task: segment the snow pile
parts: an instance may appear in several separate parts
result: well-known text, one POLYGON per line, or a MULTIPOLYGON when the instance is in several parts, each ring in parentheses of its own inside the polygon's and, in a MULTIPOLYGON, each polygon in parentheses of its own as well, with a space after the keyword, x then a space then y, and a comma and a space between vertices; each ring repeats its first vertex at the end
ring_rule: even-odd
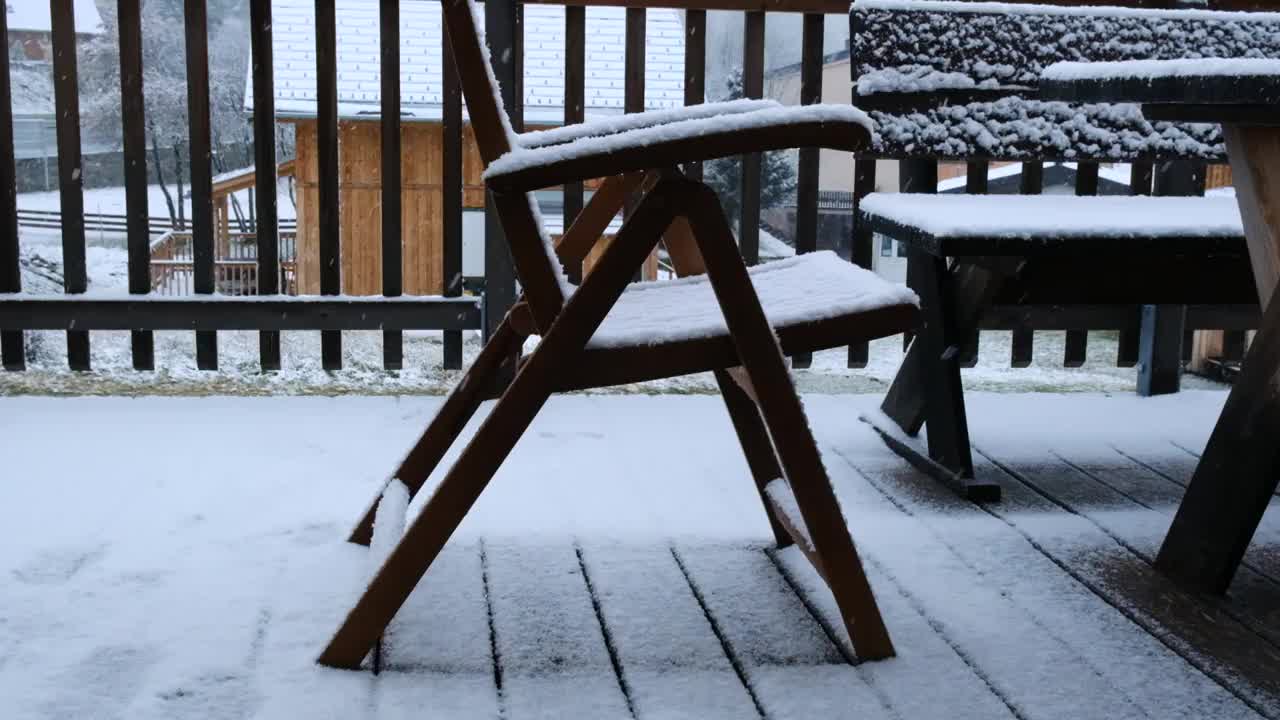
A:
MULTIPOLYGON (((762 264, 749 269, 750 277, 771 325, 775 328, 899 305, 918 305, 917 296, 905 286, 887 282, 874 273, 841 259, 832 251, 820 251, 762 264)), ((651 344, 729 334, 721 310, 706 275, 673 280, 632 284, 610 311, 590 342, 589 347, 610 347, 651 344)))
POLYGON ((1140 155, 1181 155, 1218 162, 1226 156, 1216 125, 1148 123, 1135 105, 1073 105, 1032 99, 1043 70, 1054 63, 1199 58, 1280 58, 1280 14, 1165 11, 1087 7, 1079 8, 939 1, 859 0, 851 9, 851 72, 860 96, 891 92, 916 93, 975 88, 1009 91, 1015 97, 909 111, 870 113, 878 128, 873 150, 879 154, 952 158, 983 156, 1013 160, 1034 158, 1120 160, 1140 155))
POLYGON ((1280 59, 1248 58, 1186 58, 1167 60, 1132 60, 1101 62, 1078 62, 1068 61, 1055 63, 1045 68, 1041 75, 1042 80, 1058 81, 1144 79, 1202 77, 1227 78, 1280 76, 1280 59))
POLYGON ((1056 238, 1087 237, 1244 237, 1244 232, 1237 202, 1231 197, 1187 197, 1023 195, 900 194, 872 193, 863 199, 860 207, 863 214, 917 229, 936 237, 1026 237, 1049 236, 1056 238))
POLYGON ((409 489, 398 479, 393 478, 383 491, 375 514, 369 551, 369 564, 371 577, 380 568, 404 535, 406 524, 406 514, 410 500, 409 489))

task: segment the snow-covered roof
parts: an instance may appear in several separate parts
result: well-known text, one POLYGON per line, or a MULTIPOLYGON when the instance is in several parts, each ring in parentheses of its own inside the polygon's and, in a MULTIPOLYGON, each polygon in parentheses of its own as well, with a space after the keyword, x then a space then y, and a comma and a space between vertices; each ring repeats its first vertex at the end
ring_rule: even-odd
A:
MULTIPOLYGON (((345 118, 375 118, 379 116, 380 86, 378 2, 374 0, 336 0, 339 115, 345 118)), ((314 117, 316 113, 314 10, 313 0, 273 0, 273 38, 276 115, 283 117, 314 117)), ((442 23, 440 2, 401 2, 401 101, 406 120, 439 120, 442 99, 442 23)), ((563 120, 564 72, 564 7, 531 4, 524 7, 524 115, 526 122, 560 124, 563 120)), ((625 9, 618 7, 587 7, 585 95, 586 116, 623 112, 624 97, 624 47, 625 9)), ((647 110, 683 105, 684 27, 676 10, 652 9, 647 11, 645 96, 647 110)), ((252 109, 252 77, 245 96, 247 109, 252 109)))
MULTIPOLYGON (((9 31, 51 32, 50 3, 46 0, 5 0, 7 27, 9 31)), ((80 34, 95 34, 102 31, 101 18, 94 0, 74 0, 75 31, 80 34)))

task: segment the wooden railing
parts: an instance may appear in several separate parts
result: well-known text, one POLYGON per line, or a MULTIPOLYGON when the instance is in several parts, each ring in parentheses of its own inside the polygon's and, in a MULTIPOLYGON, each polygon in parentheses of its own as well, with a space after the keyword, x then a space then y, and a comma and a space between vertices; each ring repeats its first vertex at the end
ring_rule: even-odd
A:
MULTIPOLYGON (((256 234, 234 232, 220 239, 214 261, 214 285, 218 295, 234 297, 258 295, 258 264, 256 234)), ((194 294, 194 264, 193 241, 191 232, 168 232, 151 246, 151 292, 164 296, 181 296, 194 294)), ((282 295, 297 295, 296 232, 280 230, 279 235, 279 273, 278 286, 282 295)))
MULTIPOLYGON (((73 0, 52 0, 58 163, 65 297, 3 297, 21 291, 8 59, 0 59, 0 311, 0 356, 6 369, 24 368, 23 330, 65 329, 70 367, 89 369, 89 329, 131 328, 134 367, 153 368, 152 330, 196 328, 196 364, 205 370, 218 367, 216 330, 242 327, 252 317, 261 333, 260 360, 264 370, 280 368, 279 329, 321 329, 323 367, 341 367, 341 329, 383 328, 384 367, 397 369, 402 363, 402 328, 444 329, 444 365, 461 366, 461 329, 476 327, 493 330, 516 298, 516 279, 496 216, 490 211, 486 220, 485 293, 482 303, 462 296, 462 98, 446 43, 443 58, 443 256, 444 298, 394 299, 402 293, 399 1, 380 2, 382 215, 382 298, 317 301, 311 313, 302 299, 288 302, 287 321, 276 317, 268 300, 289 290, 287 260, 282 259, 277 208, 271 1, 250 0, 256 219, 254 275, 228 278, 223 271, 233 259, 217 259, 211 191, 207 0, 184 2, 192 210, 189 286, 196 298, 155 297, 155 274, 174 273, 174 259, 153 257, 151 238, 155 226, 148 210, 140 0, 118 0, 118 18, 127 213, 112 228, 127 234, 129 290, 135 301, 129 306, 79 296, 86 292, 85 231, 81 168, 73 0), (201 300, 231 283, 251 283, 256 298, 201 300)), ((645 8, 686 9, 685 104, 704 102, 707 9, 745 12, 744 89, 748 97, 763 96, 766 13, 805 12, 802 103, 820 100, 823 13, 845 14, 848 0, 586 0, 570 3, 565 14, 565 123, 583 120, 587 5, 626 6, 625 111, 644 110, 645 8)), ((315 0, 320 293, 327 297, 341 294, 342 263, 339 232, 342 212, 339 195, 335 0, 315 0)), ((516 127, 522 126, 522 105, 514 93, 523 44, 514 32, 522 5, 514 0, 489 0, 485 6, 491 55, 516 127)), ((817 152, 806 148, 800 152, 797 250, 816 248, 817 152)), ((743 253, 753 263, 758 257, 760 158, 745 157, 740 224, 743 253)), ((584 187, 578 183, 563 188, 566 228, 583 208, 584 187)), ((685 171, 699 177, 701 168, 692 164, 685 171)))

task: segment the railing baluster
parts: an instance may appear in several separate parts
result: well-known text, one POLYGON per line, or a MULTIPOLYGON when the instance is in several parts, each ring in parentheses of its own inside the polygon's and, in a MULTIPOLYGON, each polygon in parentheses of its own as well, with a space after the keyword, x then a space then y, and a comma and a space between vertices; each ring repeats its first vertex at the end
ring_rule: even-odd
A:
MULTIPOLYGON (((253 119, 256 199, 256 218, 255 237, 257 261, 256 287, 258 296, 280 294, 279 245, 277 197, 278 179, 276 165, 276 143, 274 113, 272 18, 270 0, 251 0, 251 45, 254 94, 254 115, 253 119)), ((279 370, 281 366, 281 339, 279 331, 261 331, 259 337, 260 364, 263 371, 279 370)))
MULTIPOLYGON (((144 90, 143 81, 141 25, 139 0, 118 0, 121 99, 128 259, 129 293, 146 294, 150 292, 150 227, 147 179, 144 90)), ((137 370, 154 370, 154 335, 147 331, 131 331, 132 366, 137 370)))
MULTIPOLYGON (((859 221, 859 209, 862 199, 875 190, 877 160, 874 156, 866 155, 855 156, 853 194, 851 211, 853 220, 850 255, 851 262, 867 270, 872 270, 874 265, 873 235, 869 228, 862 225, 859 221)), ((849 345, 847 363, 848 368, 865 368, 869 358, 869 344, 865 342, 849 345)))
MULTIPOLYGON (((16 176, 11 99, 11 84, 8 54, 7 50, 0 59, 0 293, 16 293, 21 291, 21 274, 19 264, 19 246, 16 198, 16 176)), ((0 365, 7 370, 17 371, 25 369, 24 334, 22 330, 0 330, 0 365)), ((0 13, 0 36, 7 37, 7 13, 0 13)))
MULTIPOLYGON (((62 236, 64 291, 68 294, 83 294, 87 289, 82 168, 75 29, 72 0, 51 0, 54 87, 55 93, 59 183, 62 220, 62 236)), ((72 370, 90 370, 90 341, 88 331, 67 330, 68 365, 72 370)))
MULTIPOLYGON (((442 260, 445 297, 461 296, 463 289, 463 211, 464 201, 462 96, 459 77, 447 39, 443 44, 442 161, 442 260)), ((443 336, 443 368, 459 370, 462 366, 462 331, 446 329, 443 336)))
MULTIPOLYGON (((1066 331, 1064 351, 1064 367, 1072 368, 1082 366, 1086 359, 1088 330, 1084 329, 1071 329, 1066 331)), ((1075 189, 1077 196, 1094 196, 1098 195, 1099 169, 1098 162, 1081 162, 1077 164, 1076 184, 1075 189)))
MULTIPOLYGON (((984 195, 988 193, 989 177, 989 163, 985 161, 968 161, 966 169, 966 194, 979 195, 984 195)), ((977 364, 980 338, 980 329, 976 327, 970 331, 961 349, 960 364, 962 368, 972 368, 977 364)))
MULTIPOLYGON (((817 248, 819 169, 819 149, 815 147, 804 147, 799 149, 796 198, 795 248, 797 253, 814 252, 817 248)), ((803 16, 800 101, 802 105, 821 103, 824 32, 824 15, 812 13, 803 16)), ((810 368, 812 353, 800 353, 792 357, 793 368, 810 368)))
MULTIPOLYGON (((705 102, 706 25, 706 10, 687 10, 685 15, 684 98, 684 106, 695 105, 705 102)), ((703 162, 691 162, 685 164, 684 171, 689 178, 700 181, 703 176, 703 162)))
MULTIPOLYGON (((484 3, 486 38, 495 76, 501 88, 502 102, 507 109, 514 127, 518 133, 522 124, 521 103, 518 98, 516 23, 519 16, 515 0, 488 0, 484 3)), ((505 236, 491 199, 487 197, 485 223, 485 270, 486 274, 484 305, 486 341, 499 325, 516 298, 514 265, 505 240, 505 236)))
MULTIPOLYGON (((1123 329, 1119 332, 1117 356, 1117 367, 1134 367, 1138 363, 1141 329, 1123 329)), ((1152 194, 1154 167, 1152 162, 1136 162, 1131 164, 1130 175, 1130 195, 1148 195, 1152 194)))
MULTIPOLYGON (((403 270, 401 165, 399 0, 380 0, 381 143, 381 200, 382 292, 385 297, 401 296, 403 289, 403 270)), ((383 365, 386 370, 400 370, 403 366, 403 333, 397 329, 383 329, 383 365)), ((445 47, 444 55, 448 57, 447 43, 442 43, 445 47)))
MULTIPOLYGON (((206 0, 185 0, 186 66, 188 109, 190 188, 192 204, 191 224, 193 253, 194 290, 196 294, 212 294, 215 289, 211 154, 208 65, 207 12, 206 0)), ((218 364, 217 331, 196 331, 196 363, 200 370, 216 370, 218 364)))
MULTIPOLYGON (((581 6, 565 6, 565 67, 564 124, 569 125, 584 122, 586 43, 586 8, 581 6)), ((584 202, 583 182, 569 182, 563 186, 563 228, 569 228, 582 210, 584 202)), ((565 270, 572 282, 580 282, 583 268, 578 264, 565 270)))
MULTIPOLYGON (((336 295, 341 293, 339 182, 336 64, 336 23, 335 0, 315 0, 317 115, 318 202, 320 281, 321 295, 336 295)), ((322 367, 326 370, 340 370, 342 363, 342 339, 340 331, 321 331, 322 367)))
MULTIPOLYGON (((743 258, 749 266, 759 263, 759 231, 762 157, 760 153, 750 153, 741 158, 741 207, 739 227, 739 242, 743 258)), ((765 13, 761 11, 745 12, 744 33, 743 78, 743 97, 758 99, 763 97, 765 24, 765 13)))
MULTIPOLYGON (((1034 332, 1031 327, 1013 329, 1011 340, 1011 367, 1018 368, 1028 367, 1032 363, 1034 348, 1034 332)), ((1038 161, 1022 163, 1019 190, 1020 194, 1040 194, 1043 189, 1043 163, 1038 161)))

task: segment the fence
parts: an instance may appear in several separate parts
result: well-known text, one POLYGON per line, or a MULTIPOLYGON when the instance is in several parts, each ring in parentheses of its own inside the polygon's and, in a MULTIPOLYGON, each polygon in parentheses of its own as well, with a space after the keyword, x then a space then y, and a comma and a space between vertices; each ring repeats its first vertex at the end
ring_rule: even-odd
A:
MULTIPOLYGON (((62 213, 58 211, 17 209, 17 226, 38 229, 60 230, 62 226, 62 213)), ((128 230, 128 216, 119 214, 83 213, 85 231, 126 234, 128 230)), ((191 223, 176 223, 169 217, 149 217, 148 222, 149 232, 153 235, 159 235, 177 230, 182 230, 191 223)), ((296 227, 296 219, 281 219, 277 222, 281 231, 292 230, 296 227)))
MULTIPOLYGON (((151 263, 151 288, 153 293, 164 296, 180 296, 194 294, 194 251, 191 232, 169 231, 153 244, 151 263)), ((257 295, 259 264, 257 258, 256 233, 232 232, 219 246, 214 262, 214 282, 217 294, 234 297, 257 295)), ((287 232, 282 229, 279 233, 279 273, 278 286, 282 295, 297 295, 296 268, 296 232, 287 232)))

